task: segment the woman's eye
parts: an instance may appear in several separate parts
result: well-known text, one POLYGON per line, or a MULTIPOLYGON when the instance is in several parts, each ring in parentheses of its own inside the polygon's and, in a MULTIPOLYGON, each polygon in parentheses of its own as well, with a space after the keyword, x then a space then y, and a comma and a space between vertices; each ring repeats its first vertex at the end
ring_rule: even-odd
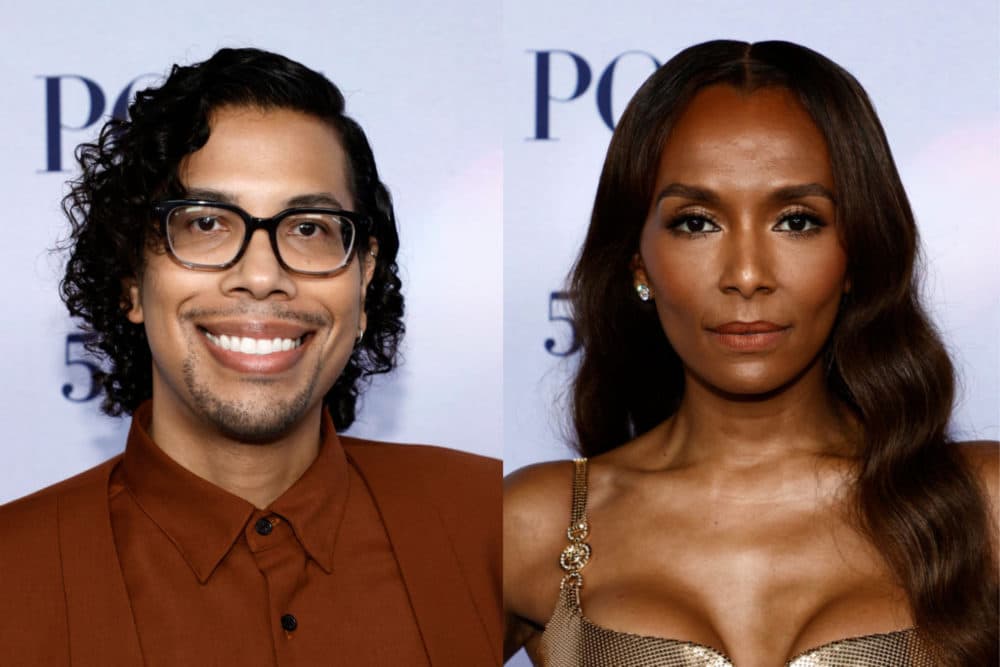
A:
POLYGON ((719 228, 714 222, 703 216, 683 216, 674 220, 670 225, 671 230, 681 234, 700 234, 720 231, 719 228))
POLYGON ((800 233, 813 231, 825 226, 824 223, 814 216, 803 214, 793 214, 782 217, 773 229, 777 231, 800 233))

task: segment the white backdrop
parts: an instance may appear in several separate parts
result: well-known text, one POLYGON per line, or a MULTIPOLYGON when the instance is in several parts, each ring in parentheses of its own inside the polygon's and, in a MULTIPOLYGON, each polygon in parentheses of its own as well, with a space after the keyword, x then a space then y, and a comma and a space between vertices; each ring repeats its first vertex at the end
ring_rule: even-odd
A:
MULTIPOLYGON (((762 3, 708 2, 674 3, 668 12, 656 3, 617 4, 612 11, 580 14, 568 3, 509 2, 505 5, 504 66, 508 78, 504 152, 504 379, 505 460, 508 471, 533 461, 567 456, 561 397, 575 357, 561 359, 545 349, 545 340, 554 339, 554 352, 566 351, 569 329, 564 321, 549 321, 550 293, 561 289, 585 233, 596 185, 611 132, 601 118, 596 100, 599 77, 621 53, 613 72, 611 107, 616 120, 634 90, 655 67, 648 54, 663 62, 685 46, 715 38, 796 40, 825 54, 852 72, 868 90, 880 115, 917 216, 924 243, 927 301, 959 368, 963 388, 953 424, 958 437, 998 438, 1000 357, 1000 273, 995 262, 1000 248, 1000 225, 991 200, 1000 187, 1000 113, 997 90, 1000 79, 1000 25, 995 1, 963 2, 961 13, 936 2, 908 2, 893 9, 856 1, 826 5, 774 0, 762 3), (566 99, 577 90, 581 68, 566 51, 578 55, 593 73, 589 87, 575 101, 548 101, 548 140, 539 140, 536 109, 537 51, 560 50, 549 55, 549 95, 566 99)), ((565 315, 564 302, 553 301, 553 316, 565 315)))
MULTIPOLYGON (((107 97, 105 114, 128 83, 142 74, 162 75, 173 62, 201 61, 221 46, 253 45, 281 52, 325 73, 347 94, 349 111, 367 131, 400 219, 408 330, 403 368, 371 389, 352 433, 376 438, 437 443, 504 457, 508 468, 568 455, 558 400, 574 359, 554 356, 569 343, 561 303, 549 296, 560 289, 582 239, 610 132, 597 108, 599 81, 610 71, 610 110, 616 119, 634 90, 659 62, 691 44, 713 38, 788 39, 817 49, 854 73, 870 93, 883 121, 924 236, 929 304, 959 367, 963 387, 953 426, 959 438, 998 438, 1000 420, 1000 282, 995 259, 1000 253, 1000 226, 990 196, 1000 190, 1000 22, 996 0, 966 0, 960 6, 935 1, 807 3, 785 0, 610 3, 585 11, 568 0, 504 0, 416 2, 260 3, 176 0, 169 3, 26 3, 7 13, 0 51, 0 80, 5 86, 0 123, 5 154, 0 274, 7 286, 0 338, 5 347, 0 408, 8 436, 1 446, 9 466, 0 478, 0 503, 83 469, 120 450, 128 422, 100 416, 96 401, 76 403, 60 393, 67 382, 79 398, 88 381, 79 366, 66 365, 66 339, 75 331, 55 293, 62 261, 48 252, 66 228, 58 207, 70 171, 47 171, 46 77, 79 76, 93 80, 107 97), (549 51, 549 97, 575 99, 565 102, 543 99, 549 139, 540 139, 538 95, 539 51, 549 51)), ((82 80, 67 78, 61 82, 63 125, 81 126, 92 105, 82 80)), ((62 169, 70 170, 72 146, 95 135, 97 125, 60 131, 62 169)))
MULTIPOLYGON (((2 187, 4 224, 0 230, 0 280, 7 285, 0 338, 4 348, 0 408, 7 435, 1 447, 7 464, 0 480, 0 503, 94 465, 122 448, 129 421, 101 416, 97 400, 75 403, 62 395, 63 384, 73 384, 72 399, 86 395, 90 379, 81 365, 67 365, 67 336, 76 331, 56 293, 63 260, 47 252, 67 228, 58 206, 71 172, 73 146, 94 136, 128 82, 146 73, 136 87, 147 86, 176 62, 191 63, 205 59, 221 46, 255 46, 279 52, 325 73, 346 94, 348 111, 367 130, 381 174, 394 196, 400 230, 407 330, 403 366, 369 391, 351 433, 379 439, 439 444, 500 457, 502 452, 501 371, 501 221, 502 107, 499 3, 447 0, 430 3, 259 3, 174 1, 165 3, 25 3, 8 12, 0 54, 0 79, 5 87, 0 123, 5 154, 2 187), (82 77, 92 81, 107 98, 101 121, 79 130, 62 129, 60 157, 50 160, 46 129, 47 78, 61 77, 61 125, 83 127, 95 104, 82 77)), ((69 346, 70 361, 81 357, 80 346, 69 346)))
MULTIPOLYGON (((635 89, 655 68, 650 56, 662 63, 686 46, 716 38, 748 40, 785 39, 816 49, 853 73, 870 94, 884 125, 924 239, 927 302, 958 367, 962 386, 953 424, 956 437, 997 439, 1000 432, 1000 277, 996 259, 1000 250, 1000 224, 993 201, 1000 188, 1000 24, 997 0, 967 0, 959 4, 927 0, 870 3, 857 0, 827 3, 786 0, 599 3, 585 12, 568 0, 543 3, 514 0, 505 3, 503 47, 507 97, 504 132, 504 290, 503 393, 505 469, 509 471, 534 461, 570 457, 562 398, 576 357, 559 358, 545 348, 551 338, 554 352, 564 352, 569 344, 569 325, 555 318, 565 315, 565 303, 549 297, 562 286, 584 236, 601 166, 611 133, 599 113, 600 82, 611 64, 610 108, 616 120, 635 89), (548 51, 548 94, 541 96, 549 127, 539 127, 539 51, 548 51)), ((528 665, 522 653, 509 664, 528 665)))

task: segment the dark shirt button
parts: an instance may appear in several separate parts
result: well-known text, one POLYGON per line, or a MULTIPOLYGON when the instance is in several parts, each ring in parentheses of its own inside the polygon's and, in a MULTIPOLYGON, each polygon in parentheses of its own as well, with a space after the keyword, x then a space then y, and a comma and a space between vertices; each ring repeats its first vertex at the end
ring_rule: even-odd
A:
POLYGON ((270 534, 273 529, 273 525, 271 521, 267 518, 261 517, 255 524, 255 530, 258 534, 262 536, 266 536, 270 534))
POLYGON ((298 624, 297 620, 295 616, 291 614, 284 614, 281 618, 281 624, 283 629, 288 632, 292 632, 296 630, 298 624))

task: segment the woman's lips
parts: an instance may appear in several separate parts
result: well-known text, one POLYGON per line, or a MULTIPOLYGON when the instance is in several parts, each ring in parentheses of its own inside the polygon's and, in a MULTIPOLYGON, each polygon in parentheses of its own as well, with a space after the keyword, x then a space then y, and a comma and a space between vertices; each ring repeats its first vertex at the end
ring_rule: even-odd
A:
POLYGON ((765 321, 745 322, 734 321, 722 324, 708 329, 713 339, 726 348, 740 352, 756 352, 772 350, 792 327, 765 321))

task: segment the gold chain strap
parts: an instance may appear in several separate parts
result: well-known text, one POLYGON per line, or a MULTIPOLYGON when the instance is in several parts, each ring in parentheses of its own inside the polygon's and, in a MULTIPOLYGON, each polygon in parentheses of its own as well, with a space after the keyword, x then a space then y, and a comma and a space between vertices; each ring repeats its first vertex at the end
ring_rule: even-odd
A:
POLYGON ((565 547, 560 556, 560 566, 565 572, 560 585, 561 589, 571 586, 578 590, 583 584, 581 570, 588 564, 591 554, 591 546, 585 541, 589 535, 589 527, 586 515, 587 489, 587 458, 574 459, 574 471, 573 492, 571 512, 571 521, 566 533, 570 543, 565 547))

